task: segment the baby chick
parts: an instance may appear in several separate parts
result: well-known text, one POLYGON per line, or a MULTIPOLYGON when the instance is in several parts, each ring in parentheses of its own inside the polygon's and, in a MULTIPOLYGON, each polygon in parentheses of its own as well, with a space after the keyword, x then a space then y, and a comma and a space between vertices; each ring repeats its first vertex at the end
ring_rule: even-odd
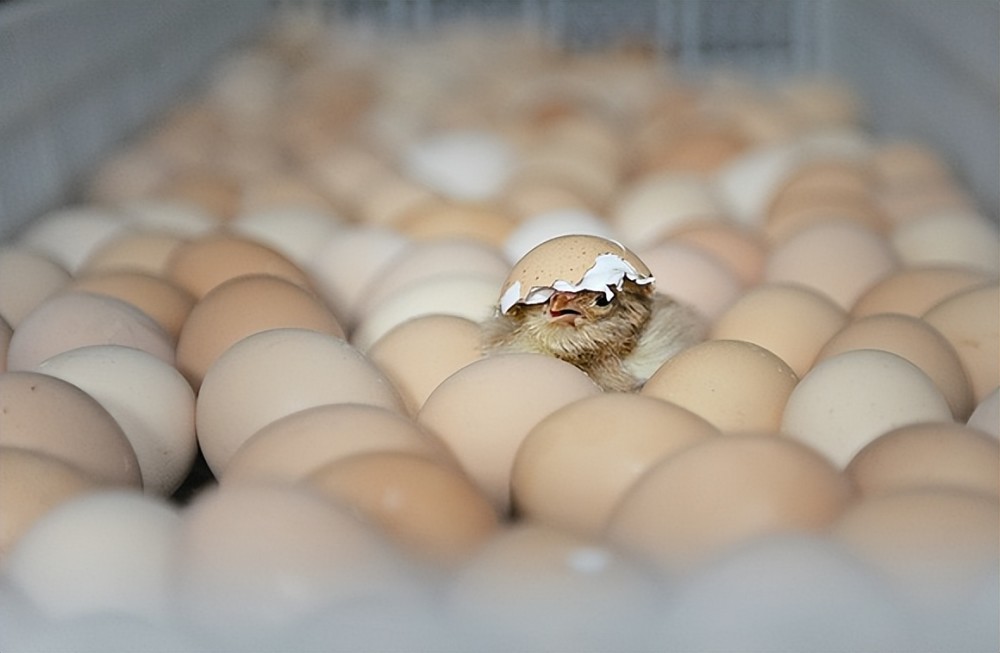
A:
POLYGON ((510 352, 531 352, 551 355, 579 367, 604 389, 611 391, 630 391, 638 389, 664 362, 682 349, 701 340, 705 330, 701 317, 694 310, 654 291, 652 275, 637 257, 617 243, 592 236, 567 236, 547 241, 526 254, 511 273, 495 315, 483 324, 483 346, 487 353, 510 352), (562 254, 561 263, 551 261, 551 253, 562 254))

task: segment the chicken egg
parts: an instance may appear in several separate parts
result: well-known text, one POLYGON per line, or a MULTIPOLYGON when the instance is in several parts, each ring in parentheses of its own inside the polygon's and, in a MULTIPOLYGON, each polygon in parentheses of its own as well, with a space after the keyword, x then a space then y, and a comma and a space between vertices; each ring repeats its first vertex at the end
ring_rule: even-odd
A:
POLYGON ((984 271, 958 266, 931 266, 919 265, 902 267, 884 277, 873 285, 858 298, 851 310, 852 317, 858 318, 877 313, 896 313, 920 317, 936 304, 950 296, 990 281, 990 276, 984 271))
POLYGON ((758 537, 789 532, 820 533, 839 517, 852 497, 852 486, 826 458, 813 449, 780 436, 765 434, 707 438, 667 457, 646 471, 621 499, 607 523, 606 534, 610 541, 669 573, 689 572, 721 554, 758 537))
MULTIPOLYGON (((129 226, 140 234, 159 234, 168 235, 183 239, 189 239, 205 236, 219 229, 221 224, 220 218, 192 201, 145 198, 131 201, 118 206, 129 226)), ((129 237, 127 232, 94 251, 88 259, 98 256, 103 249, 117 240, 129 237)))
MULTIPOLYGON (((242 189, 240 183, 229 173, 219 170, 209 172, 204 169, 185 171, 175 175, 165 183, 158 187, 152 197, 158 201, 194 205, 200 214, 205 214, 213 218, 219 223, 224 223, 233 218, 240 210, 242 203, 242 189)), ((185 218, 181 224, 190 225, 190 221, 185 218)), ((198 220, 199 224, 206 226, 210 223, 198 220)), ((198 226, 199 232, 204 227, 198 226)))
POLYGON ((216 477, 220 477, 236 450, 258 430, 276 419, 313 406, 331 403, 364 403, 403 412, 405 408, 397 392, 376 367, 355 348, 337 336, 299 328, 278 328, 256 333, 240 340, 224 351, 208 369, 199 390, 196 407, 196 429, 203 454, 216 477))
POLYGON ((67 285, 72 277, 63 267, 46 255, 18 246, 2 246, 0 250, 0 315, 11 327, 16 328, 23 319, 42 302, 67 285))
POLYGON ((619 184, 619 172, 616 165, 612 162, 582 155, 575 146, 556 143, 540 143, 530 147, 518 158, 510 182, 517 185, 524 179, 530 179, 534 184, 543 182, 563 188, 573 195, 582 199, 587 207, 593 210, 606 206, 614 196, 619 184))
POLYGON ((976 428, 999 439, 1000 439, 1000 388, 996 389, 979 403, 973 411, 967 423, 968 426, 976 428))
POLYGON ((393 172, 377 177, 357 193, 355 212, 360 223, 370 225, 393 226, 395 221, 412 209, 426 204, 437 199, 437 195, 423 185, 399 176, 393 172))
POLYGON ((186 241, 185 237, 159 231, 126 231, 97 249, 86 259, 77 275, 89 275, 114 272, 140 272, 162 278, 166 276, 167 263, 176 248, 186 241))
POLYGON ((648 249, 637 252, 639 256, 648 266, 657 283, 657 290, 695 308, 711 322, 722 314, 739 296, 743 286, 733 271, 714 255, 701 249, 668 239, 648 249))
POLYGON ((845 466, 861 448, 890 429, 925 421, 953 421, 951 410, 945 397, 933 381, 917 366, 896 354, 881 350, 859 349, 837 354, 817 364, 803 376, 788 398, 781 423, 781 431, 818 449, 841 467, 845 466))
POLYGON ((975 267, 995 276, 1000 270, 1000 235, 995 224, 982 215, 971 212, 952 211, 933 213, 914 218, 896 226, 890 237, 892 245, 903 263, 909 266, 920 265, 957 265, 975 267))
POLYGON ((756 286, 762 279, 766 255, 766 246, 756 231, 728 221, 711 222, 694 224, 680 228, 670 235, 670 240, 676 243, 693 246, 712 255, 727 265, 744 287, 756 286))
POLYGON ((319 299, 302 287, 279 277, 263 274, 250 274, 227 280, 207 292, 194 306, 183 325, 177 344, 176 356, 177 366, 195 389, 199 388, 205 374, 214 361, 230 346, 248 335, 275 328, 291 327, 309 329, 343 338, 346 333, 333 315, 319 299))
POLYGON ((926 487, 952 487, 996 495, 1000 492, 1000 443, 975 428, 956 423, 924 422, 905 426, 890 430, 869 443, 853 457, 844 472, 864 495, 882 494, 904 489, 926 487))
POLYGON ((226 225, 232 233, 267 246, 286 257, 301 268, 306 268, 326 242, 335 236, 341 225, 341 219, 330 211, 290 206, 288 205, 242 212, 226 225))
POLYGON ((514 162, 514 154, 510 146, 501 136, 485 131, 475 131, 451 130, 429 135, 407 147, 402 154, 402 166, 409 176, 444 196, 461 201, 481 201, 496 196, 509 178, 514 162))
POLYGON ((21 246, 33 249, 49 257, 72 274, 80 268, 88 256, 103 244, 116 237, 127 228, 127 224, 119 214, 95 206, 81 205, 57 209, 38 217, 30 222, 18 241, 21 246))
POLYGON ((525 217, 509 235, 503 245, 504 251, 508 261, 514 264, 536 246, 550 239, 571 235, 591 235, 609 239, 615 239, 614 230, 607 222, 590 211, 585 209, 570 207, 562 207, 537 212, 525 217))
POLYGON ((506 515, 510 506, 510 478, 517 449, 529 432, 541 419, 574 400, 600 393, 600 388, 582 371, 570 364, 549 356, 525 353, 496 355, 470 363, 446 379, 430 394, 417 416, 418 423, 442 439, 455 455, 461 465, 484 492, 501 515, 506 515))
POLYGON ((759 431, 776 432, 780 426, 785 405, 799 380, 794 371, 777 356, 764 348, 749 342, 736 340, 709 340, 685 349, 662 365, 645 384, 641 391, 643 395, 674 403, 700 416, 723 432, 759 431))
POLYGON ((512 181, 505 187, 502 198, 504 203, 519 220, 523 221, 542 213, 565 210, 587 212, 591 210, 581 195, 552 180, 524 177, 512 181))
POLYGON ((431 241, 445 239, 464 239, 496 247, 501 246, 515 225, 512 217, 505 211, 491 204, 466 202, 430 201, 403 212, 393 223, 394 228, 417 241, 431 241))
POLYGON ((442 442, 417 425, 413 420, 387 408, 359 403, 321 404, 300 410, 270 422, 251 435, 235 452, 226 467, 220 481, 225 484, 250 481, 298 482, 325 465, 354 455, 375 452, 394 452, 421 456, 440 462, 456 464, 454 458, 442 442))
POLYGON ((675 404, 635 394, 607 393, 574 401, 548 415, 532 428, 518 448, 512 471, 511 489, 515 511, 520 518, 538 521, 587 535, 598 536, 616 503, 642 473, 661 459, 710 436, 719 434, 719 430, 702 418, 675 404))
POLYGON ((725 214, 725 210, 713 187, 703 178, 693 175, 660 172, 643 176, 624 187, 615 200, 610 219, 616 230, 631 247, 641 249, 653 246, 683 227, 704 222, 718 222, 725 214))
POLYGON ((0 315, 0 373, 7 371, 7 355, 11 338, 13 334, 13 330, 9 324, 0 315))

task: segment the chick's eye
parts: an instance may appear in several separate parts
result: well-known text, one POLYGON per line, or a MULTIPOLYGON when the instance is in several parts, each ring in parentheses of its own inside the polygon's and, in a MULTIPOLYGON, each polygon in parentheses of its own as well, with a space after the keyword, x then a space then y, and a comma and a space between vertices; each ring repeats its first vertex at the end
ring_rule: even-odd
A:
POLYGON ((613 298, 608 298, 605 294, 601 294, 596 296, 595 301, 595 305, 601 307, 608 306, 611 302, 613 298))

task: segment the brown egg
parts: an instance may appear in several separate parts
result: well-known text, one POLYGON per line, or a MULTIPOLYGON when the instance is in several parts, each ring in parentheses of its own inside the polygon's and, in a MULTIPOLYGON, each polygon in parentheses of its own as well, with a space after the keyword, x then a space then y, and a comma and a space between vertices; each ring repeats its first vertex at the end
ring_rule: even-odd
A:
POLYGON ((399 391, 411 414, 416 414, 434 389, 450 375, 466 365, 482 357, 480 327, 476 322, 462 317, 450 315, 427 315, 408 320, 398 325, 377 340, 368 351, 368 356, 386 375, 399 391))
POLYGON ((249 274, 268 274, 279 277, 306 288, 311 286, 305 273, 290 260, 273 249, 264 245, 242 237, 231 235, 213 235, 185 243, 176 249, 168 263, 167 278, 192 293, 196 299, 200 299, 211 289, 229 279, 249 274))
POLYGON ((27 316, 15 329, 8 353, 8 369, 19 370, 32 369, 43 361, 59 353, 83 346, 112 344, 132 347, 146 352, 173 366, 174 361, 174 346, 171 336, 151 317, 130 303, 109 296, 80 291, 74 291, 59 294, 46 300, 27 316))
POLYGON ((255 481, 298 482, 323 466, 354 455, 373 452, 394 452, 422 456, 435 461, 455 464, 454 458, 441 441, 423 430, 412 420, 395 411, 377 406, 352 403, 320 405, 298 411, 277 419, 260 428, 235 451, 220 480, 224 483, 255 481))
POLYGON ((810 448, 775 435, 739 435, 731 437, 709 438, 664 459, 645 473, 622 498, 608 522, 607 535, 610 541, 670 572, 690 571, 728 550, 759 536, 789 532, 820 532, 841 514, 852 495, 851 485, 825 458, 810 448))
POLYGON ((951 487, 995 495, 1000 494, 1000 444, 996 439, 963 424, 930 422, 910 425, 894 429, 878 437, 859 451, 847 466, 844 472, 864 495, 872 495, 914 488, 951 487))
POLYGON ((785 405, 798 380, 794 371, 777 356, 764 348, 749 342, 736 340, 709 340, 686 349, 662 365, 645 384, 641 391, 643 395, 674 403, 700 416, 722 431, 730 433, 751 431, 778 432, 785 405))
POLYGON ((119 424, 97 401, 76 386, 57 378, 40 373, 23 371, 0 373, 0 445, 24 449, 53 457, 80 469, 100 482, 135 487, 142 487, 140 468, 133 449, 119 424))
POLYGON ((725 263, 712 254, 701 249, 670 239, 651 248, 639 251, 639 255, 648 266, 656 281, 656 290, 694 308, 709 321, 716 319, 737 299, 742 289, 742 283, 725 263))
POLYGON ((471 363, 450 376, 430 394, 418 415, 418 422, 443 440, 453 452, 464 469, 485 493, 501 515, 507 514, 510 504, 510 477, 517 449, 530 430, 545 417, 571 401, 600 393, 599 387, 577 367, 554 358, 539 354, 508 354, 494 356, 471 363))
POLYGON ((888 244, 879 234, 856 223, 839 220, 831 220, 805 227, 772 249, 766 265, 764 277, 766 281, 800 283, 825 293, 846 310, 850 309, 858 298, 879 280, 894 271, 897 265, 895 256, 888 244))
POLYGON ((403 412, 405 408, 396 391, 375 366, 357 350, 340 338, 324 333, 300 328, 277 328, 253 334, 235 343, 219 356, 206 373, 197 398, 196 426, 201 449, 213 473, 219 477, 238 448, 257 431, 272 421, 306 408, 329 403, 364 403, 403 412))
POLYGON ((870 496, 850 507, 832 527, 832 535, 852 552, 884 574, 912 601, 923 607, 940 608, 951 605, 977 587, 984 574, 996 575, 1000 552, 1000 505, 994 495, 949 488, 920 488, 870 496))
POLYGON ((145 272, 133 271, 112 271, 87 274, 79 277, 67 285, 66 290, 88 292, 120 299, 136 307, 155 320, 171 338, 172 342, 176 342, 183 325, 195 303, 194 297, 187 291, 167 280, 145 272))
POLYGON ((604 207, 611 200, 618 186, 619 174, 617 167, 613 162, 587 157, 578 152, 576 148, 558 144, 540 144, 532 147, 519 158, 510 182, 516 184, 522 179, 530 179, 534 182, 542 180, 566 189, 571 193, 584 199, 589 208, 604 207))
POLYGON ((579 194, 551 180, 528 178, 524 177, 510 182, 505 189, 502 198, 505 205, 518 220, 523 220, 544 212, 569 209, 585 211, 589 210, 586 200, 579 194))
POLYGON ((897 313, 920 317, 937 303, 952 295, 989 281, 991 276, 984 271, 963 267, 939 266, 901 267, 877 282, 858 298, 851 310, 851 315, 857 318, 877 313, 897 313))
POLYGON ((824 201, 807 190, 803 198, 786 199, 781 208, 781 212, 773 215, 766 223, 764 233, 767 241, 773 249, 806 228, 832 220, 852 224, 881 235, 886 231, 885 219, 881 210, 873 198, 852 196, 832 197, 824 201))
POLYGON ((345 207, 353 214, 356 210, 356 205, 372 184, 389 174, 390 167, 372 151, 355 145, 344 143, 338 147, 323 153, 321 157, 312 158, 308 163, 306 174, 308 178, 314 182, 318 188, 341 206, 345 207))
POLYGON ((229 346, 249 335, 270 329, 286 327, 309 329, 343 338, 346 334, 333 315, 319 299, 302 287, 279 277, 261 274, 240 276, 223 282, 204 295, 193 308, 183 325, 177 345, 177 367, 197 390, 209 367, 229 346))
POLYGON ((1000 367, 996 364, 1000 357, 1000 287, 994 281, 986 284, 962 291, 942 300, 922 315, 923 319, 942 334, 954 346, 970 380, 975 402, 980 402, 1000 384, 1000 367))
POLYGON ((462 563, 491 537, 498 528, 498 515, 480 490, 456 467, 413 454, 398 452, 373 452, 353 455, 326 464, 311 474, 305 481, 308 486, 338 503, 355 511, 368 522, 377 526, 406 553, 421 561, 448 566, 462 563))
POLYGON ((247 185, 242 197, 241 210, 243 214, 289 207, 311 211, 332 212, 334 208, 332 201, 315 186, 302 177, 287 173, 278 172, 267 175, 257 180, 252 184, 247 185))
POLYGON ((165 276, 168 262, 175 249, 185 242, 186 238, 182 236, 158 231, 128 231, 106 243, 91 254, 81 267, 80 274, 90 274, 116 271, 143 272, 160 277, 165 276))
POLYGON ((66 286, 71 279, 71 275, 60 265, 47 256, 23 247, 13 246, 0 247, 0 316, 14 329, 27 315, 46 299, 66 286))
POLYGON ((895 353, 917 366, 932 379, 946 399, 956 420, 965 422, 974 407, 971 388, 963 366, 954 348, 949 341, 925 321, 912 316, 896 314, 876 314, 854 320, 833 336, 820 351, 814 363, 819 363, 826 359, 846 351, 862 349, 876 349, 895 353))
POLYGON ((698 224, 681 228, 671 235, 671 241, 693 246, 713 255, 727 265, 745 287, 756 285, 761 281, 766 257, 766 247, 759 235, 754 231, 731 222, 722 221, 714 223, 698 224))
POLYGON ((511 488, 515 511, 520 517, 535 520, 595 537, 602 531, 614 506, 641 474, 662 459, 707 437, 719 434, 719 430, 693 413, 675 404, 634 394, 606 393, 576 401, 561 408, 539 422, 528 434, 518 449, 512 472, 511 488))
POLYGON ((0 446, 0 466, 3 470, 0 480, 0 561, 4 560, 20 538, 40 517, 59 504, 71 498, 96 490, 101 484, 79 468, 63 460, 37 451, 16 447, 0 446))
POLYGON ((641 249, 652 246, 668 237, 674 232, 687 226, 719 222, 725 212, 724 207, 707 180, 699 176, 660 172, 643 176, 624 187, 615 199, 610 218, 611 223, 629 247, 641 249))
POLYGON ((238 181, 228 173, 201 170, 179 174, 157 189, 153 196, 157 199, 190 203, 222 221, 227 221, 237 214, 242 204, 242 189, 238 181))
POLYGON ((846 312, 830 298, 820 292, 800 285, 783 283, 765 283, 750 289, 733 303, 716 321, 711 333, 713 339, 742 340, 756 344, 779 356, 800 377, 808 371, 822 346, 849 321, 846 312))
POLYGON ((394 227, 404 234, 418 241, 452 238, 461 238, 483 243, 494 247, 501 246, 514 226, 514 219, 505 212, 491 205, 448 202, 435 200, 425 204, 418 205, 400 215, 394 222, 394 227))
POLYGON ((425 187, 393 173, 376 177, 371 183, 366 185, 357 193, 355 211, 360 222, 369 225, 391 225, 409 210, 434 200, 436 196, 425 187))

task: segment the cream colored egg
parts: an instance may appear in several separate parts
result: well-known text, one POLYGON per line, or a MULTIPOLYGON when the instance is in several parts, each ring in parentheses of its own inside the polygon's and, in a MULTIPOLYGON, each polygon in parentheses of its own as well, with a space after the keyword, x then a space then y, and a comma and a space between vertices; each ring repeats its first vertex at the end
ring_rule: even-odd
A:
POLYGON ((298 482, 323 466, 353 455, 376 452, 392 452, 423 456, 436 461, 454 464, 454 459, 443 443, 420 427, 411 419, 395 411, 377 406, 355 403, 322 404, 298 411, 277 419, 256 431, 233 455, 220 479, 223 484, 254 481, 281 482, 298 482))
POLYGON ((282 254, 301 268, 306 268, 320 250, 337 232, 341 226, 341 219, 331 212, 292 206, 279 206, 271 208, 242 213, 228 223, 228 228, 232 232, 269 247, 282 254))
POLYGON ((656 281, 656 290, 696 309, 710 321, 722 314, 738 297, 742 288, 742 283, 731 269, 714 255, 697 248, 678 242, 668 240, 646 250, 638 251, 639 256, 648 266, 656 281))
POLYGON ((199 391, 196 408, 196 427, 200 446, 209 465, 217 477, 221 476, 236 450, 258 430, 274 420, 310 407, 332 403, 364 403, 402 412, 405 408, 397 392, 375 366, 356 349, 338 337, 310 330, 294 328, 279 328, 253 334, 232 345, 208 369, 199 391))
POLYGON ((173 581, 169 570, 181 521, 175 508, 162 500, 125 490, 105 490, 79 496, 63 503, 47 513, 18 542, 6 560, 5 569, 13 581, 50 617, 60 619, 111 612, 134 615, 154 622, 168 618, 168 585, 173 581))
POLYGON ((781 424, 781 431, 819 450, 841 467, 845 466, 862 447, 891 429, 924 421, 952 421, 951 410, 944 395, 930 378, 914 364, 895 354, 882 350, 863 349, 845 352, 831 357, 816 365, 804 376, 788 398, 781 424))
POLYGON ((904 426, 890 431, 876 438, 855 455, 845 469, 845 473, 855 484, 863 495, 872 495, 914 488, 952 487, 994 495, 1000 494, 1000 442, 975 429, 958 423, 927 422, 904 426))
POLYGON ((134 451, 121 427, 100 403, 75 385, 58 378, 36 372, 20 371, 0 373, 0 445, 25 449, 54 457, 79 468, 102 483, 136 487, 142 487, 141 471, 134 451))
POLYGON ((33 310, 46 299, 66 286, 71 279, 71 275, 60 265, 48 256, 23 247, 13 246, 0 247, 0 316, 14 328, 33 310))
POLYGON ((437 195, 423 185, 401 177, 394 173, 378 176, 369 184, 360 189, 355 200, 355 212, 360 223, 368 225, 390 226, 408 211, 436 199, 437 195))
POLYGON ((141 272, 160 277, 165 275, 167 262, 175 249, 186 241, 183 236, 157 231, 127 231, 96 249, 82 265, 79 274, 84 275, 109 272, 141 272))
POLYGON ((500 247, 514 226, 514 220, 507 210, 499 208, 491 203, 477 202, 430 201, 403 212, 393 223, 394 227, 404 234, 418 241, 431 241, 447 239, 464 239, 495 247, 500 247))
POLYGON ((756 231, 728 221, 716 221, 682 227, 671 235, 671 241, 693 246, 713 255, 725 263, 741 282, 744 287, 756 285, 761 281, 765 264, 767 248, 762 239, 756 231))
POLYGON ((80 268, 88 256, 100 246, 119 235, 127 226, 121 215, 111 211, 93 206, 82 205, 61 208, 38 217, 29 224, 18 240, 21 245, 35 250, 48 256, 72 274, 80 268))
MULTIPOLYGON (((145 198, 126 202, 118 207, 127 223, 141 233, 157 233, 187 239, 201 237, 219 229, 222 223, 219 217, 207 208, 194 201, 179 199, 161 199, 145 198)), ((99 250, 91 256, 98 256, 99 250)))
POLYGON ((109 296, 79 291, 58 294, 46 300, 21 321, 13 334, 8 354, 8 370, 31 370, 43 361, 59 353, 80 347, 95 345, 117 345, 136 348, 152 355, 171 366, 174 362, 174 346, 170 335, 151 317, 131 304, 109 296))
POLYGON ((854 320, 833 336, 819 352, 815 364, 843 352, 861 349, 877 349, 897 354, 915 365, 931 378, 945 397, 956 420, 965 421, 974 407, 970 384, 957 353, 951 343, 925 321, 911 316, 895 314, 876 314, 854 320))
POLYGON ((671 573, 691 571, 718 555, 761 536, 791 532, 820 533, 842 513, 852 495, 851 485, 828 460, 815 451, 794 441, 768 434, 709 438, 666 458, 646 472, 622 498, 608 522, 606 535, 611 542, 671 573))
POLYGON ((402 165, 408 176, 436 192, 455 200, 480 201, 496 196, 504 186, 511 173, 514 162, 514 154, 509 144, 499 135, 483 131, 450 130, 431 135, 407 147, 402 154, 402 165))
POLYGON ((484 492, 501 515, 506 514, 510 506, 510 478, 517 449, 532 428, 545 417, 561 407, 575 400, 600 393, 600 388, 575 366, 551 357, 538 354, 509 354, 493 356, 471 363, 450 376, 430 394, 418 415, 418 422, 443 440, 455 455, 461 465, 484 492))
POLYGON ((613 240, 617 237, 613 228, 608 222, 589 210, 571 207, 561 207, 537 212, 523 219, 519 224, 507 237, 503 246, 506 257, 513 265, 536 246, 550 239, 570 235, 591 235, 613 240))
POLYGON ((765 268, 764 280, 771 282, 785 282, 800 283, 825 293, 846 310, 850 310, 856 300, 874 284, 895 270, 897 265, 894 253, 883 237, 869 229, 851 222, 833 220, 819 223, 803 228, 772 249, 765 268))
POLYGON ((970 212, 952 212, 948 213, 932 213, 909 220, 895 227, 891 235, 891 243, 905 265, 954 265, 971 266, 995 275, 1000 271, 1000 235, 995 224, 983 215, 970 212))
POLYGON ((0 446, 0 466, 3 470, 0 480, 0 561, 5 560, 9 552, 25 532, 29 530, 39 518, 60 504, 74 497, 97 490, 101 484, 81 469, 63 460, 35 451, 18 447, 0 446))
POLYGON ((719 430, 697 415, 675 404, 639 395, 622 393, 606 393, 573 402, 552 413, 532 428, 518 449, 512 472, 511 489, 516 512, 523 519, 531 519, 587 535, 599 535, 618 500, 645 471, 662 459, 707 437, 719 434, 719 430))
POLYGON ((450 315, 427 315, 408 320, 398 325, 377 340, 368 351, 368 356, 386 375, 399 391, 411 414, 416 414, 434 389, 449 376, 466 365, 482 357, 480 325, 466 318, 450 315))
POLYGON ((330 310, 313 294, 300 286, 279 277, 268 275, 246 275, 225 281, 211 290, 196 303, 185 321, 177 343, 176 359, 178 368, 197 391, 210 365, 230 346, 248 335, 275 328, 303 328, 344 338, 344 331, 330 310))
POLYGON ((973 411, 967 423, 970 426, 1000 439, 1000 388, 997 388, 979 403, 973 411))
POLYGON ((779 356, 800 377, 809 370, 822 346, 849 321, 845 310, 821 292, 800 285, 783 283, 765 283, 752 288, 738 298, 715 322, 710 336, 715 339, 742 340, 756 344, 779 356))
POLYGON ((659 172, 642 176, 628 185, 619 193, 611 210, 611 221, 626 243, 631 247, 641 249, 655 245, 677 230, 695 223, 719 221, 725 214, 725 209, 714 188, 707 180, 698 176, 664 172, 659 172))
POLYGON ((919 317, 936 304, 952 295, 990 281, 990 275, 984 271, 965 267, 919 265, 901 267, 872 286, 858 298, 851 310, 853 317, 862 317, 877 313, 898 313, 919 317))
POLYGON ((143 487, 147 493, 168 496, 176 490, 187 476, 197 453, 197 442, 195 434, 195 394, 183 376, 173 367, 145 352, 133 348, 113 345, 78 348, 58 354, 40 363, 35 370, 62 379, 75 385, 97 400, 120 425, 135 452, 142 475, 143 487))
POLYGON ((778 430, 786 403, 799 380, 794 371, 775 354, 750 342, 735 340, 709 340, 686 349, 662 365, 645 384, 641 391, 643 395, 674 403, 700 416, 722 431, 727 433, 755 431, 774 432, 778 430))
POLYGON ((502 281, 502 276, 475 274, 441 274, 403 287, 385 299, 366 314, 351 335, 351 343, 363 351, 367 351, 380 339, 396 327, 412 319, 430 315, 449 315, 480 322, 493 315, 495 309, 497 290, 502 281))
POLYGON ((492 505, 476 486, 456 467, 423 456, 400 452, 372 452, 357 454, 328 463, 311 474, 304 483, 340 504, 355 510, 365 519, 379 528, 408 555, 419 561, 450 567, 459 565, 478 550, 498 529, 498 516, 492 505))
POLYGON ((979 403, 1000 384, 1000 366, 996 365, 1000 357, 1000 287, 994 282, 962 291, 942 300, 922 315, 923 319, 942 334, 955 348, 971 383, 974 400, 979 403))
POLYGON ((753 227, 762 227, 766 218, 767 206, 780 184, 791 172, 797 164, 799 154, 794 144, 778 143, 771 145, 752 147, 730 160, 716 172, 715 180, 718 190, 727 210, 739 223, 753 227))

